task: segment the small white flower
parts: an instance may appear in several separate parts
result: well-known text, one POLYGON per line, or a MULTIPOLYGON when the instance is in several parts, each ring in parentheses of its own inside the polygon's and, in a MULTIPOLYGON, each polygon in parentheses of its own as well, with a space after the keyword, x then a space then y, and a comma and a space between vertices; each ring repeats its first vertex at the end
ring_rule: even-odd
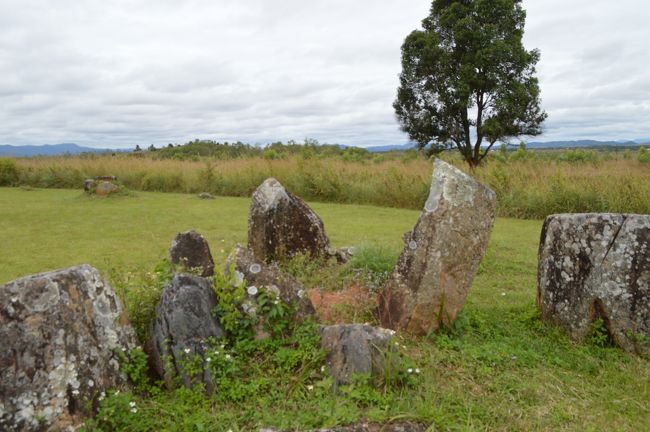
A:
POLYGON ((515 355, 514 355, 510 358, 514 361, 515 361, 519 358, 515 355))
POLYGON ((133 413, 137 413, 138 409, 137 411, 137 408, 131 408, 130 412, 131 411, 133 413))
POLYGON ((225 356, 226 360, 231 360, 232 358, 230 354, 226 354, 225 356))
POLYGON ((136 402, 132 401, 130 403, 129 401, 129 406, 132 408, 136 407, 136 402))
POLYGON ((219 351, 215 351, 215 355, 219 356, 218 355, 221 353, 219 351))
POLYGON ((232 429, 228 429, 227 432, 233 432, 233 430, 232 429))
POLYGON ((103 390, 100 394, 99 399, 98 397, 99 401, 102 401, 105 397, 105 393, 103 390))
POLYGON ((221 248, 220 253, 225 253, 224 249, 222 249, 221 248))
POLYGON ((412 368, 408 368, 407 371, 410 375, 411 374, 413 373, 413 369, 412 368))
POLYGON ((320 368, 321 373, 325 372, 325 368, 326 369, 324 365, 320 368))
POLYGON ((280 304, 279 303, 278 299, 277 301, 276 299, 273 303, 276 305, 280 304))
POLYGON ((122 352, 126 352, 128 350, 124 347, 121 348, 122 352))
POLYGON ((258 288, 255 286, 249 286, 247 289, 247 293, 251 296, 255 296, 258 292, 258 288))
POLYGON ((407 346, 406 345, 402 345, 403 350, 404 349, 407 349, 407 346))
POLYGON ((397 342, 396 342, 393 344, 397 347, 398 347, 401 345, 397 342))
POLYGON ((306 292, 302 289, 301 289, 297 292, 297 296, 302 299, 304 297, 305 293, 306 292))
POLYGON ((115 396, 116 395, 120 394, 120 390, 118 390, 115 392, 115 396))
POLYGON ((210 357, 206 357, 206 362, 209 362, 207 363, 211 362, 211 358, 210 357))
POLYGON ((503 292, 502 291, 501 296, 506 296, 506 294, 507 293, 503 292))
POLYGON ((225 349, 225 344, 221 344, 220 347, 221 349, 225 349))
POLYGON ((419 368, 416 368, 415 371, 416 374, 420 374, 420 372, 421 372, 419 368))
POLYGON ((313 385, 307 385, 307 390, 311 391, 315 388, 314 387, 313 385))
POLYGON ((76 389, 72 391, 72 394, 76 396, 76 395, 80 395, 78 394, 80 393, 78 389, 76 389))
POLYGON ((191 350, 189 349, 191 348, 185 348, 184 350, 185 354, 189 354, 191 350))

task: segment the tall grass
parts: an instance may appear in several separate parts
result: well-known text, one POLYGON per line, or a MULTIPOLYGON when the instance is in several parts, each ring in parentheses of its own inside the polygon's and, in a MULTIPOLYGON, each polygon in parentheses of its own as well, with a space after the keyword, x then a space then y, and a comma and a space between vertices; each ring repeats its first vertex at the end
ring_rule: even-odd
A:
MULTIPOLYGON (((274 177, 294 193, 308 200, 327 202, 367 204, 382 206, 419 209, 426 199, 431 175, 431 161, 407 153, 403 155, 381 155, 359 160, 346 160, 340 157, 305 157, 296 155, 281 159, 258 157, 224 160, 206 158, 198 161, 184 161, 152 158, 145 154, 135 155, 124 154, 75 157, 56 157, 26 158, 4 163, 6 170, 6 185, 26 185, 35 187, 80 188, 85 178, 103 175, 115 175, 127 187, 134 190, 193 193, 206 192, 226 196, 249 196, 265 178, 274 177)), ((516 152, 497 152, 486 164, 471 174, 494 189, 499 197, 499 215, 522 218, 543 218, 549 214, 561 212, 621 212, 650 214, 650 166, 633 153, 603 153, 581 150, 558 152, 532 152, 521 149, 516 152)), ((441 156, 466 172, 466 166, 456 153, 446 153, 441 156)))

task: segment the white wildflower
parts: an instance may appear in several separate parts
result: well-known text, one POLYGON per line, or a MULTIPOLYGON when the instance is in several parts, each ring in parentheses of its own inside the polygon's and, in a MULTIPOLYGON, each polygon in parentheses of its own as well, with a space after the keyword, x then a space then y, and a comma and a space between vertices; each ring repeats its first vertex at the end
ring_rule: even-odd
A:
POLYGON ((130 403, 129 401, 129 406, 132 408, 136 407, 136 402, 132 401, 130 403))
POLYGON ((189 349, 191 348, 185 348, 184 350, 185 354, 189 354, 191 350, 189 349))
POLYGON ((314 387, 313 385, 307 385, 307 390, 311 391, 315 388, 314 387))
POLYGON ((280 304, 279 303, 278 299, 277 301, 276 299, 273 303, 276 305, 280 304))
POLYGON ((410 375, 411 374, 413 373, 413 369, 412 368, 408 368, 407 371, 410 375))
POLYGON ((137 413, 138 409, 137 411, 137 408, 131 408, 130 412, 131 411, 133 413, 137 413))
POLYGON ((206 357, 206 362, 209 362, 207 363, 211 362, 211 358, 210 357, 206 357))
POLYGON ((501 296, 506 296, 506 294, 507 293, 503 292, 502 291, 501 296))
POLYGON ((80 393, 78 389, 76 389, 72 391, 72 394, 76 396, 76 395, 80 395, 78 394, 80 393))
POLYGON ((415 371, 416 374, 420 374, 420 372, 421 372, 419 368, 416 368, 415 371))
POLYGON ((324 365, 320 368, 321 373, 325 372, 325 368, 326 369, 324 365))
POLYGON ((302 289, 301 289, 297 292, 297 296, 302 299, 304 297, 305 293, 306 292, 302 289))
POLYGON ((226 354, 225 356, 226 360, 231 360, 232 358, 230 354, 226 354))

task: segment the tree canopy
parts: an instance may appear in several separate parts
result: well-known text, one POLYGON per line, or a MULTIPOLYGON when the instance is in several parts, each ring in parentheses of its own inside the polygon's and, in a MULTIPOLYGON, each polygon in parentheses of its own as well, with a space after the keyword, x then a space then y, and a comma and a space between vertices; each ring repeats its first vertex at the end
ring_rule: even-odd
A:
POLYGON ((422 21, 423 29, 414 31, 408 35, 402 46, 402 71, 396 100, 393 105, 402 130, 422 148, 429 146, 434 151, 454 147, 458 149, 471 168, 478 166, 495 143, 524 135, 532 136, 541 134, 541 126, 547 115, 540 107, 540 92, 535 67, 540 55, 538 50, 526 51, 522 42, 526 14, 519 0, 433 0, 430 15, 422 21))

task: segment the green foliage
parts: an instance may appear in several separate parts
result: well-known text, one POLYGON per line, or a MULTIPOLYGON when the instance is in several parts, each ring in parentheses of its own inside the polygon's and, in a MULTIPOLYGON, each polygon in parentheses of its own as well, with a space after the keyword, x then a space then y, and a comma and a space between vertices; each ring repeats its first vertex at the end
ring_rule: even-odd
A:
POLYGON ((0 186, 13 186, 17 184, 19 178, 19 174, 18 169, 14 160, 7 158, 0 158, 0 186))
POLYGON ((128 351, 122 351, 118 352, 120 360, 120 369, 129 379, 134 385, 137 391, 143 394, 147 394, 151 392, 152 388, 149 377, 149 367, 147 361, 148 357, 140 347, 137 347, 128 351))
POLYGON ((645 147, 641 146, 638 151, 638 153, 637 158, 638 162, 643 163, 643 164, 650 163, 650 153, 645 147))
POLYGON ((423 30, 415 30, 406 39, 402 47, 402 70, 397 98, 393 105, 402 128, 422 148, 429 146, 436 150, 455 146, 471 168, 478 166, 494 143, 522 135, 539 135, 546 114, 541 110, 538 81, 535 77, 535 66, 539 58, 538 50, 526 51, 522 43, 525 15, 520 0, 486 0, 464 1, 434 0, 429 16, 423 20, 423 30), (487 150, 480 148, 484 138, 488 144, 487 150), (469 118, 475 111, 477 116, 469 118))
POLYGON ((171 280, 173 275, 171 263, 166 259, 159 262, 152 271, 144 271, 138 270, 132 271, 120 270, 110 266, 109 270, 111 283, 125 305, 130 321, 136 332, 138 338, 142 343, 147 339, 150 325, 155 316, 155 308, 159 301, 163 289, 171 280))

